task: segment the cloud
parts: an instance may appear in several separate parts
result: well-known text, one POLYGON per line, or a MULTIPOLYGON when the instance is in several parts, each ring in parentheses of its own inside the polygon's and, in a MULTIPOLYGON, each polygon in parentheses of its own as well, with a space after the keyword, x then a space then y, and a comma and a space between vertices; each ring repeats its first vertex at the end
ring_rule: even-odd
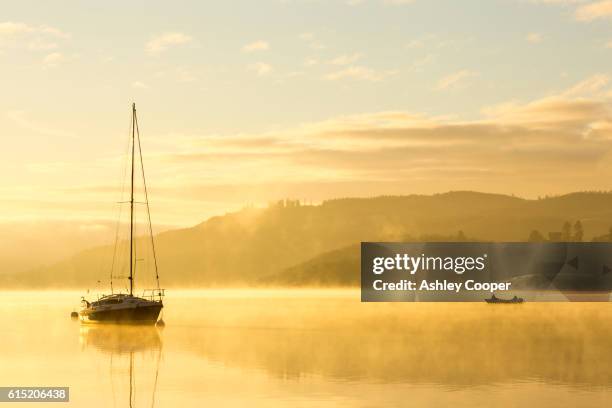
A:
POLYGON ((268 42, 260 40, 245 45, 242 49, 245 52, 249 52, 264 51, 269 50, 270 47, 268 42))
POLYGON ((324 76, 324 79, 332 81, 347 79, 359 80, 375 82, 382 81, 393 75, 397 74, 396 70, 377 71, 367 67, 359 66, 350 66, 341 70, 330 73, 324 76))
POLYGON ((585 86, 599 81, 588 78, 560 93, 522 103, 512 102, 485 108, 481 120, 463 121, 399 111, 378 112, 340 117, 273 132, 192 138, 179 143, 174 137, 166 152, 157 157, 165 168, 181 167, 181 174, 194 175, 218 171, 220 178, 209 178, 210 182, 199 180, 201 191, 226 199, 231 195, 243 199, 258 190, 269 200, 304 186, 319 199, 348 195, 359 195, 366 190, 372 194, 393 194, 468 189, 535 195, 593 188, 607 188, 604 181, 612 171, 612 109, 605 99, 578 97, 571 89, 596 89, 598 93, 605 92, 606 86, 585 86), (278 186, 272 190, 264 186, 278 186))
POLYGON ((583 0, 525 0, 531 3, 538 4, 557 5, 574 8, 574 15, 577 21, 590 22, 594 20, 608 18, 612 18, 612 0, 601 0, 597 1, 583 0))
POLYGON ((492 118, 498 123, 527 126, 533 129, 557 129, 567 131, 574 129, 575 133, 588 132, 596 128, 601 128, 601 124, 610 121, 611 106, 608 99, 610 91, 608 86, 610 82, 610 77, 603 74, 596 74, 581 81, 570 87, 555 94, 526 103, 510 102, 485 108, 482 112, 487 116, 492 118))
POLYGON ((436 55, 432 54, 426 54, 426 55, 412 62, 410 69, 414 71, 415 72, 422 72, 426 66, 430 64, 436 60, 436 55))
POLYGON ((0 22, 0 38, 6 38, 15 37, 27 34, 41 34, 63 39, 70 38, 70 35, 54 27, 43 25, 35 26, 24 23, 7 21, 7 22, 0 22))
POLYGON ((150 87, 144 83, 140 81, 135 81, 131 83, 132 88, 141 89, 147 89, 150 87))
POLYGON ((582 98, 576 99, 566 98, 562 96, 552 96, 524 104, 508 103, 484 109, 483 112, 499 123, 510 125, 519 125, 536 129, 556 129, 566 131, 571 129, 586 130, 586 126, 605 118, 609 118, 609 107, 597 101, 582 98))
POLYGON ((255 62, 257 63, 250 64, 247 66, 247 70, 253 72, 254 72, 259 76, 263 76, 267 75, 271 73, 273 69, 272 66, 266 63, 262 62, 255 62))
POLYGON ((183 45, 192 42, 192 37, 183 33, 177 32, 168 32, 156 36, 151 39, 146 45, 146 51, 151 55, 157 55, 165 51, 169 48, 174 46, 183 45))
MULTIPOLYGON (((179 216, 183 222, 195 222, 206 216, 242 207, 246 203, 264 204, 270 200, 293 196, 316 200, 350 196, 426 193, 463 189, 534 196, 589 189, 609 189, 607 182, 612 174, 612 107, 608 96, 610 85, 605 75, 599 73, 556 93, 535 99, 509 102, 484 108, 480 118, 468 121, 404 111, 372 112, 331 118, 327 120, 255 133, 200 135, 165 134, 147 139, 147 174, 155 187, 156 201, 161 207, 156 213, 162 220, 179 216)), ((71 163, 53 166, 59 180, 71 180, 69 189, 60 195, 67 202, 78 202, 82 210, 83 201, 101 203, 108 195, 108 178, 100 177, 100 185, 85 192, 75 192, 74 176, 78 169, 96 167, 109 174, 117 167, 117 160, 102 163, 71 163)), ((94 175, 88 172, 87 183, 95 183, 94 175)), ((26 119, 21 112, 11 118, 26 119)), ((57 204, 63 213, 67 211, 65 206, 57 204)), ((101 206, 100 212, 109 211, 101 206)))
POLYGON ((419 39, 412 39, 414 40, 410 40, 406 45, 406 48, 411 49, 419 48, 423 48, 425 46, 425 42, 423 40, 419 39))
POLYGON ((6 118, 17 125, 21 128, 42 135, 56 137, 73 137, 74 135, 68 132, 45 125, 39 123, 28 118, 27 112, 20 110, 10 110, 5 113, 6 118))
POLYGON ((299 39, 304 42, 307 43, 310 48, 316 50, 322 50, 326 48, 326 46, 325 45, 321 43, 316 41, 316 37, 314 33, 310 32, 306 32, 299 35, 299 39))
POLYGON ((53 52, 53 53, 48 54, 43 58, 42 62, 44 66, 45 67, 49 68, 53 68, 58 66, 64 61, 64 57, 62 53, 57 52, 53 52))
POLYGON ((602 96, 601 93, 607 86, 610 82, 610 77, 605 74, 597 74, 583 80, 561 93, 562 97, 593 97, 602 96))
POLYGON ((17 48, 26 49, 30 51, 47 51, 59 48, 59 42, 66 40, 70 38, 70 34, 54 27, 43 25, 31 25, 19 22, 0 22, 0 48, 17 48))
POLYGON ((28 49, 35 51, 57 49, 59 45, 55 42, 51 42, 39 39, 34 39, 28 43, 28 49))
POLYGON ((330 61, 330 64, 335 65, 349 65, 354 63, 361 58, 362 58, 363 54, 359 53, 352 53, 354 54, 346 55, 341 55, 335 58, 330 61))
POLYGON ((525 40, 530 43, 534 44, 539 43, 543 41, 543 37, 541 33, 531 32, 533 33, 529 33, 525 36, 525 40))
POLYGON ((477 72, 464 69, 451 74, 440 79, 437 83, 435 90, 443 90, 454 89, 459 87, 464 84, 467 79, 478 75, 477 72))
POLYGON ((587 22, 592 21, 597 19, 608 18, 612 18, 612 0, 604 0, 587 4, 580 6, 576 9, 575 14, 577 20, 587 22))
POLYGON ((300 40, 305 41, 307 42, 312 41, 315 39, 315 34, 311 32, 304 32, 306 33, 301 33, 299 36, 300 40))

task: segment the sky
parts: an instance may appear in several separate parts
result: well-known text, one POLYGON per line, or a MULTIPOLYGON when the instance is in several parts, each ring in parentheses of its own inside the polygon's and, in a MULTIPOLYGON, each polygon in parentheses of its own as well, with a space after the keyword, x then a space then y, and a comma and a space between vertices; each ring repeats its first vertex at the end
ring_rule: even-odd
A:
POLYGON ((132 101, 137 104, 154 223, 188 227, 216 215, 285 198, 317 203, 329 198, 393 194, 427 194, 456 190, 475 190, 533 198, 578 190, 612 190, 612 71, 612 1, 532 0, 443 1, 437 0, 320 0, 79 2, 75 1, 0 1, 0 136, 0 223, 44 220, 90 222, 113 219, 121 193, 132 101))

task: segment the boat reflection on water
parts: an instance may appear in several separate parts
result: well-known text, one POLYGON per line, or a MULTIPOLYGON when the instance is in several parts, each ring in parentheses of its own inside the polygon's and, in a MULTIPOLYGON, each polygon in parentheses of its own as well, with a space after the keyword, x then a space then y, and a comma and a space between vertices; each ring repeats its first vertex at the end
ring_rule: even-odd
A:
POLYGON ((100 324, 98 325, 82 325, 80 328, 80 344, 85 348, 93 347, 105 353, 116 354, 123 354, 135 352, 151 351, 161 349, 162 345, 159 329, 153 326, 135 325, 126 325, 100 324))
POLYGON ((129 407, 135 407, 137 399, 145 401, 146 406, 155 407, 155 396, 159 374, 159 370, 163 347, 159 329, 153 326, 110 325, 86 325, 80 327, 79 340, 83 351, 91 350, 108 355, 111 375, 110 379, 114 406, 121 406, 122 404, 117 405, 117 400, 121 402, 127 399, 129 407), (151 390, 150 395, 138 395, 136 389, 151 390))

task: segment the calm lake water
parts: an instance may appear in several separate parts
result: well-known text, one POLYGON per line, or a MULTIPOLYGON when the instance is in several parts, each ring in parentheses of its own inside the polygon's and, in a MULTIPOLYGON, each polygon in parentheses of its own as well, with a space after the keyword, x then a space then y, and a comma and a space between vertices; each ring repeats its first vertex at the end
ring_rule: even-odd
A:
POLYGON ((168 291, 164 313, 165 329, 83 326, 68 317, 78 307, 79 293, 57 292, 1 292, 0 313, 4 320, 0 342, 0 386, 70 386, 71 403, 66 406, 89 407, 247 407, 409 407, 609 407, 612 399, 612 306, 607 303, 550 303, 514 305, 405 303, 401 304, 360 304, 358 291, 312 290, 212 290, 204 291, 168 291))

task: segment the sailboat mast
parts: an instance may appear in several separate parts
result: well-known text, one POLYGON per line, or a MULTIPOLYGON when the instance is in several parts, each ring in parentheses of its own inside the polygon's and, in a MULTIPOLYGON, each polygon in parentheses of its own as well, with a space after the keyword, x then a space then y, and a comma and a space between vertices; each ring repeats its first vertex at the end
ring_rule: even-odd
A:
POLYGON ((130 206, 130 260, 129 258, 130 266, 130 274, 129 278, 130 288, 130 295, 134 294, 133 293, 133 270, 134 266, 133 257, 133 251, 134 247, 133 242, 133 231, 134 199, 134 172, 135 138, 135 132, 136 112, 135 103, 133 103, 132 128, 132 138, 131 161, 131 183, 130 206))

